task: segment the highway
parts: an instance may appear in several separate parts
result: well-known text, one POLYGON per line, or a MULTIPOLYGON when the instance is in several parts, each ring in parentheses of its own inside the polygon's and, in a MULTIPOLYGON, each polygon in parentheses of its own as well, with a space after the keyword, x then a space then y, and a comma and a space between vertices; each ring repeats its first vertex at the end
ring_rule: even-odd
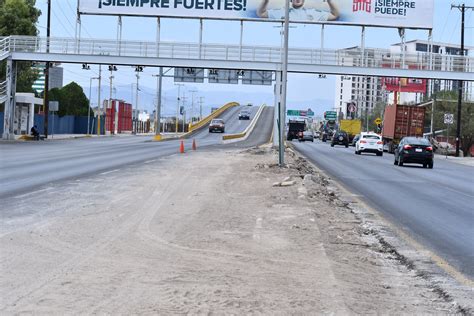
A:
POLYGON ((313 143, 300 143, 293 141, 295 148, 312 162, 342 184, 353 193, 360 196, 362 200, 382 213, 387 219, 394 223, 413 238, 445 260, 459 271, 474 280, 474 188, 473 184, 474 168, 436 158, 433 170, 423 168, 419 165, 408 165, 402 168, 393 164, 394 156, 386 153, 381 157, 370 154, 355 155, 353 146, 346 149, 342 146, 330 147, 328 143, 317 141, 313 143))
MULTIPOLYGON (((127 136, 123 137, 111 137, 89 138, 70 140, 55 140, 39 142, 0 142, 0 197, 4 197, 41 189, 43 185, 67 179, 82 177, 93 174, 113 171, 127 165, 138 163, 148 163, 160 158, 177 154, 179 149, 179 140, 159 142, 151 142, 151 136, 127 136)), ((266 108, 261 117, 251 137, 246 141, 230 145, 222 145, 222 133, 209 133, 206 127, 188 139, 184 140, 186 150, 191 150, 192 142, 195 138, 199 149, 205 149, 216 150, 220 148, 253 146, 267 142, 271 136, 273 108, 266 108), (262 120, 269 121, 264 123, 259 122, 262 120)), ((238 133, 244 131, 251 120, 238 120, 238 113, 244 108, 252 111, 252 120, 259 107, 238 106, 228 110, 219 117, 226 121, 226 133, 238 133)))

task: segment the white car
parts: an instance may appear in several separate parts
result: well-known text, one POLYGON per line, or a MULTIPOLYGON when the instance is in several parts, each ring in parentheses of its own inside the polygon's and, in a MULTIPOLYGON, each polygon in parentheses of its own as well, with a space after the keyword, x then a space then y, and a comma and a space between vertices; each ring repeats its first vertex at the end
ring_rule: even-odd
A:
POLYGON ((383 143, 382 138, 380 135, 373 133, 366 133, 362 132, 359 139, 356 143, 355 148, 355 154, 359 155, 363 152, 367 152, 374 153, 378 156, 382 156, 383 154, 383 143))

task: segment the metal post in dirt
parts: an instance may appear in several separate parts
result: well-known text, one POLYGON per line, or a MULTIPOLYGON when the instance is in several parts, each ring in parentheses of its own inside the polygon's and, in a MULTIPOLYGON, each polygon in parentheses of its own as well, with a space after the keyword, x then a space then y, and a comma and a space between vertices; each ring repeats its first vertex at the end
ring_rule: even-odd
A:
POLYGON ((99 75, 98 79, 99 83, 98 88, 98 104, 97 108, 98 112, 97 118, 98 116, 97 127, 97 135, 100 136, 101 134, 101 105, 100 107, 101 101, 101 65, 99 65, 99 75))
MULTIPOLYGON (((48 136, 48 125, 49 117, 48 119, 49 109, 49 74, 50 62, 46 62, 45 69, 45 84, 43 93, 44 97, 44 111, 45 115, 44 120, 44 133, 46 139, 48 136)), ((47 0, 47 41, 46 52, 49 53, 50 49, 50 42, 51 20, 51 0, 47 0)))
POLYGON ((279 114, 279 123, 280 127, 279 134, 279 166, 284 168, 284 146, 285 124, 286 120, 285 116, 286 112, 287 85, 288 71, 288 59, 289 29, 289 0, 285 0, 285 9, 284 32, 284 52, 282 62, 282 96, 280 101, 279 114))

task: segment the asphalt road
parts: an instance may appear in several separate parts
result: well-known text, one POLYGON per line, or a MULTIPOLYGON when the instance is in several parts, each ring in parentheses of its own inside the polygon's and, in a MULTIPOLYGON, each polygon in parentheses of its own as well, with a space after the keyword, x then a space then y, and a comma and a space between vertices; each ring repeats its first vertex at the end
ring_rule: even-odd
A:
POLYGON ((317 142, 313 143, 303 143, 293 142, 295 148, 316 165, 325 171, 354 193, 360 195, 363 200, 375 208, 404 231, 445 260, 459 271, 474 280, 474 168, 462 165, 441 159, 435 159, 434 169, 424 169, 419 165, 408 165, 401 167, 393 165, 394 156, 386 153, 381 157, 370 154, 355 155, 353 146, 347 149, 342 146, 330 147, 328 143, 317 142))
MULTIPOLYGON (((0 142, 0 198, 20 194, 24 194, 34 190, 41 190, 44 185, 53 182, 86 176, 92 174, 114 171, 123 166, 138 163, 148 163, 159 158, 176 154, 179 149, 179 141, 151 142, 149 136, 127 136, 123 137, 111 137, 89 138, 70 140, 56 140, 37 142, 0 142)), ((210 134, 205 128, 192 138, 184 140, 186 150, 191 150, 192 142, 195 138, 199 149, 223 148, 222 139, 222 134, 210 134)), ((226 121, 226 133, 237 133, 243 131, 251 121, 238 121, 238 114, 242 106, 228 109, 221 117, 226 121)), ((267 142, 269 138, 264 135, 271 135, 271 117, 270 124, 259 124, 265 116, 263 114, 251 137, 262 143, 267 142)), ((239 147, 254 146, 255 142, 251 143, 247 141, 239 144, 239 147)), ((252 111, 252 119, 259 107, 245 107, 252 111)))

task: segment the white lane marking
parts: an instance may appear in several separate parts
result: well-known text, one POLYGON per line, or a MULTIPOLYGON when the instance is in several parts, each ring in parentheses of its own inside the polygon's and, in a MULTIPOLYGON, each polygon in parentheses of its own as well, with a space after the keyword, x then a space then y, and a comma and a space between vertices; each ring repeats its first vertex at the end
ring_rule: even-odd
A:
POLYGON ((159 159, 152 159, 154 160, 149 160, 144 162, 144 164, 147 164, 152 163, 157 161, 159 159))
POLYGON ((22 198, 35 194, 42 192, 43 192, 53 189, 51 188, 44 188, 46 189, 42 189, 31 192, 24 194, 13 197, 16 199, 22 198))
POLYGON ((99 174, 101 175, 105 175, 119 171, 121 169, 115 169, 113 170, 101 173, 99 174))
POLYGON ((263 221, 262 218, 257 218, 253 235, 253 239, 259 242, 261 240, 261 236, 262 222, 263 221))

